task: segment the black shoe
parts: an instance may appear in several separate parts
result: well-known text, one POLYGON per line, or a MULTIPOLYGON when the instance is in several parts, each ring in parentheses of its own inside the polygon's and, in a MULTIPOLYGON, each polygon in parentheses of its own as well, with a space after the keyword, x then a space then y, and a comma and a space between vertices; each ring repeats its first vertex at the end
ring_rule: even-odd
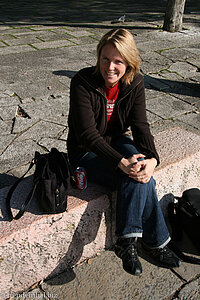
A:
POLYGON ((137 254, 137 249, 136 238, 119 238, 116 243, 114 251, 117 256, 122 259, 123 265, 124 270, 129 273, 133 275, 139 276, 142 272, 142 267, 137 254))
POLYGON ((158 248, 152 249, 147 247, 142 244, 142 246, 146 254, 156 262, 160 264, 162 267, 171 268, 178 267, 181 265, 181 261, 179 257, 172 251, 166 246, 162 248, 158 248))

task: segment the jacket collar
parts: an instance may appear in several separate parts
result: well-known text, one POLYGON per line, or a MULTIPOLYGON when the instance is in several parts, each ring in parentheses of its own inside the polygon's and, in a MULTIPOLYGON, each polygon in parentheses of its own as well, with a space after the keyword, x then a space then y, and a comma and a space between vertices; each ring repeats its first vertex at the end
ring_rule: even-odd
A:
MULTIPOLYGON (((88 67, 80 70, 77 75, 81 77, 87 84, 93 88, 93 89, 98 90, 102 93, 104 93, 105 87, 104 80, 102 76, 95 73, 95 68, 94 66, 92 67, 88 67)), ((120 98, 132 91, 141 81, 141 75, 137 73, 134 77, 132 82, 130 85, 124 84, 126 83, 121 83, 120 94, 121 97, 120 98)))

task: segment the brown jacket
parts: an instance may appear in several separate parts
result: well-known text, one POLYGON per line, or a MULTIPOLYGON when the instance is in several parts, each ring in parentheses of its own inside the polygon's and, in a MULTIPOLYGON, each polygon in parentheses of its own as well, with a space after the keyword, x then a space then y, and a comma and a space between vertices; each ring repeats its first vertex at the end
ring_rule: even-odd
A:
POLYGON ((121 84, 119 95, 116 101, 114 110, 117 116, 116 120, 112 128, 108 130, 107 126, 106 105, 106 100, 104 92, 104 82, 102 77, 94 74, 94 67, 89 67, 81 70, 74 76, 71 82, 70 93, 70 106, 68 122, 69 127, 69 131, 67 143, 68 151, 84 153, 90 151, 95 153, 115 169, 123 156, 111 147, 112 141, 130 128, 131 129, 135 144, 140 152, 150 157, 155 157, 159 164, 159 158, 155 148, 153 136, 151 135, 146 116, 145 95, 143 78, 141 74, 136 74, 131 85, 121 84))

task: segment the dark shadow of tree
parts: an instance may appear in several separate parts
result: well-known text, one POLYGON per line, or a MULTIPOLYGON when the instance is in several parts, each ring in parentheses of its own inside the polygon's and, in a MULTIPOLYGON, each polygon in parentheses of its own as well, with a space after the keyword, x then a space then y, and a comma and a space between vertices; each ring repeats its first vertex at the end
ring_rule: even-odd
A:
MULTIPOLYGON (((144 79, 145 87, 146 89, 155 90, 162 92, 171 93, 179 95, 183 95, 188 96, 195 97, 199 98, 200 92, 200 85, 197 83, 188 82, 184 82, 173 80, 166 79, 162 78, 155 78, 151 76, 147 75, 144 75, 144 79)), ((68 70, 56 70, 52 72, 54 75, 61 76, 65 76, 71 79, 77 73, 76 71, 68 70)))
POLYGON ((161 13, 161 18, 165 8, 165 2, 158 0, 156 0, 151 3, 145 0, 133 3, 128 0, 123 0, 123 10, 122 8, 121 1, 117 0, 113 2, 107 0, 101 1, 87 1, 81 0, 77 1, 67 0, 69 1, 61 0, 51 0, 47 1, 43 0, 37 1, 29 1, 20 0, 16 2, 11 0, 5 1, 0 0, 0 20, 5 22, 8 21, 12 25, 13 25, 20 21, 27 25, 34 22, 40 24, 51 24, 52 22, 56 23, 69 25, 71 23, 88 23, 92 22, 95 23, 105 21, 111 21, 120 17, 122 13, 127 15, 128 20, 133 20, 136 15, 142 18, 143 14, 149 14, 145 17, 149 20, 154 20, 158 18, 154 12, 161 13))
MULTIPOLYGON (((53 24, 70 26, 77 23, 82 24, 94 23, 103 22, 111 22, 119 18, 120 16, 125 14, 127 22, 132 21, 130 22, 141 21, 152 22, 160 20, 163 20, 166 6, 166 1, 158 0, 151 1, 147 0, 135 1, 124 0, 123 3, 119 0, 113 1, 106 0, 100 1, 81 0, 77 1, 69 0, 48 0, 50 1, 42 0, 31 1, 17 0, 19 1, 9 0, 6 1, 0 0, 0 20, 3 26, 6 24, 13 25, 20 25, 18 24, 28 25, 32 24, 49 25, 53 24)), ((191 13, 195 11, 198 12, 200 7, 199 1, 193 0, 187 0, 185 8, 185 13, 191 13)))
POLYGON ((155 78, 151 76, 145 74, 144 78, 145 88, 159 91, 181 95, 185 95, 199 98, 200 92, 200 85, 197 83, 188 82, 184 82, 173 80, 166 79, 162 78, 155 78))

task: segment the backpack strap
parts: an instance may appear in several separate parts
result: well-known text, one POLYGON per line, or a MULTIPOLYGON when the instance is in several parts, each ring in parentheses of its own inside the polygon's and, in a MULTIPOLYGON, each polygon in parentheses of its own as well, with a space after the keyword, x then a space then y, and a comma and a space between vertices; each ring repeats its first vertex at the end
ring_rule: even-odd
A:
POLYGON ((23 214, 28 204, 31 200, 35 191, 36 186, 34 184, 34 186, 31 190, 26 199, 20 210, 15 217, 13 215, 11 209, 10 201, 13 193, 18 185, 22 180, 27 173, 31 170, 35 163, 34 160, 32 160, 27 171, 16 181, 10 189, 7 195, 6 200, 6 204, 7 212, 9 217, 9 221, 11 221, 14 219, 19 219, 23 214))
MULTIPOLYGON (((183 231, 181 222, 179 206, 178 207, 178 202, 175 203, 175 201, 174 202, 170 202, 168 205, 168 216, 171 227, 172 233, 172 240, 176 241, 180 241, 182 239, 183 231)), ((179 201, 182 198, 177 197, 174 197, 174 200, 179 201)))

